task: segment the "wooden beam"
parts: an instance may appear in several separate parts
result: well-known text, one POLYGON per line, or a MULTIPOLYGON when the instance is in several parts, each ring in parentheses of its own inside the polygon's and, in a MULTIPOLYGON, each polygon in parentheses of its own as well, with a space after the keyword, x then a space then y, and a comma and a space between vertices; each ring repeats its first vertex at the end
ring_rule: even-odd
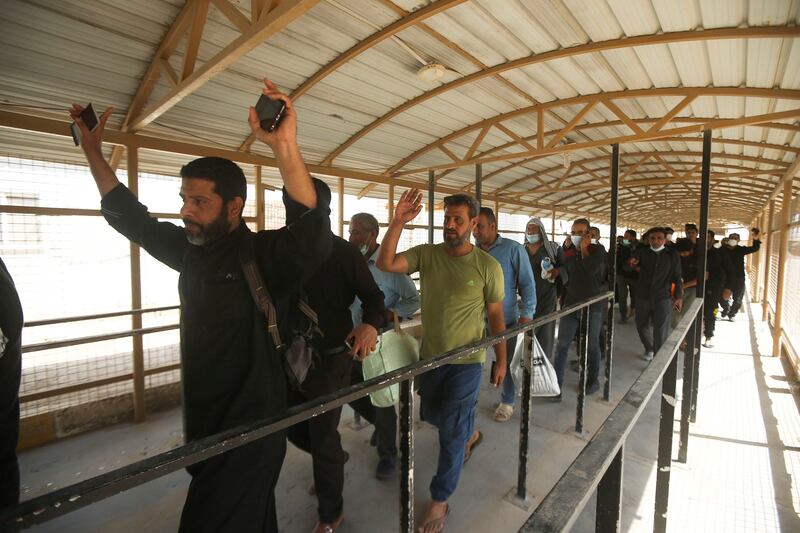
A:
POLYGON ((370 183, 364 187, 357 195, 357 199, 359 199, 359 200, 363 198, 377 186, 377 184, 375 183, 370 183))
POLYGON ((525 139, 518 135, 508 128, 501 123, 496 123, 495 127, 504 133, 518 144, 521 145, 529 150, 535 150, 536 148, 525 140, 525 139))
POLYGON ((481 144, 491 128, 491 125, 488 125, 481 130, 476 137, 471 146, 467 152, 462 162, 466 162, 470 160, 481 144))
POLYGON ((541 149, 544 148, 544 111, 541 109, 539 109, 536 114, 537 118, 537 128, 536 133, 537 149, 541 149))
POLYGON ((242 33, 246 32, 251 25, 251 21, 249 21, 241 11, 227 0, 211 0, 216 8, 242 33))
POLYGON ((188 39, 184 53, 183 64, 181 74, 181 81, 185 80, 191 75, 194 70, 205 24, 209 5, 209 0, 195 0, 194 7, 194 12, 192 18, 192 24, 188 35, 188 39))
POLYGON ((163 58, 158 58, 157 60, 160 73, 165 76, 168 82, 171 87, 176 87, 179 82, 177 73, 172 68, 167 59, 163 58))
POLYGON ((644 131, 626 114, 611 100, 607 98, 603 98, 602 103, 628 126, 635 134, 640 134, 644 131))
POLYGON ((438 147, 440 151, 441 151, 450 158, 454 161, 460 161, 460 158, 459 158, 451 151, 444 146, 443 145, 438 147))
POLYGON ((648 131, 653 132, 662 130, 664 126, 670 122, 674 117, 697 98, 697 95, 688 95, 652 126, 648 131))
POLYGON ((765 122, 794 118, 800 116, 800 108, 786 111, 753 116, 736 119, 721 119, 700 125, 672 128, 668 132, 646 132, 642 135, 628 135, 598 140, 589 142, 571 143, 567 145, 547 147, 541 150, 514 153, 480 158, 460 163, 456 162, 440 165, 431 166, 395 173, 395 177, 426 172, 430 170, 436 171, 465 166, 478 163, 486 164, 526 157, 543 156, 597 147, 617 143, 624 143, 655 140, 668 135, 697 133, 706 129, 721 129, 765 122))
MULTIPOLYGON (((783 38, 800 37, 800 27, 788 26, 766 26, 762 27, 732 28, 711 29, 700 31, 694 30, 628 37, 584 44, 536 54, 516 60, 503 63, 457 79, 437 87, 418 96, 393 109, 363 128, 325 157, 323 163, 329 164, 344 151, 366 135, 394 117, 426 101, 442 94, 499 73, 532 65, 583 54, 595 53, 622 48, 627 48, 674 42, 684 42, 726 39, 742 39, 764 37, 783 38)), ((648 89, 648 91, 658 91, 658 89, 648 89)))
MULTIPOLYGON (((526 115, 561 107, 585 104, 599 95, 582 95, 562 100, 556 100, 519 109, 480 121, 451 133, 408 155, 387 169, 387 174, 393 174, 422 155, 442 144, 447 143, 489 125, 526 115)), ((697 95, 721 96, 749 96, 761 98, 782 98, 794 100, 800 99, 800 91, 750 88, 728 88, 709 87, 705 88, 671 88, 617 91, 601 95, 608 99, 635 98, 697 95)), ((697 126, 705 126, 718 118, 675 119, 677 121, 697 126)), ((623 124, 619 121, 574 126, 574 129, 588 128, 593 129, 604 126, 623 124)), ((674 137, 676 129, 663 132, 659 138, 674 137)), ((638 119, 633 122, 652 123, 658 119, 638 119)), ((789 125, 782 125, 788 127, 800 132, 800 127, 789 125)), ((542 135, 556 134, 561 130, 555 130, 542 135)), ((635 140, 637 136, 630 137, 635 140)), ((702 127, 696 131, 702 131, 702 127)))
POLYGON ((255 48, 312 8, 320 0, 286 0, 264 16, 246 32, 240 36, 197 69, 177 86, 140 114, 132 121, 131 130, 136 131, 142 129, 186 97, 255 48))
POLYGON ((557 145, 567 134, 571 132, 574 128, 585 116, 589 112, 600 102, 600 98, 598 97, 592 99, 570 120, 566 126, 562 129, 550 140, 546 146, 546 148, 551 148, 557 145))

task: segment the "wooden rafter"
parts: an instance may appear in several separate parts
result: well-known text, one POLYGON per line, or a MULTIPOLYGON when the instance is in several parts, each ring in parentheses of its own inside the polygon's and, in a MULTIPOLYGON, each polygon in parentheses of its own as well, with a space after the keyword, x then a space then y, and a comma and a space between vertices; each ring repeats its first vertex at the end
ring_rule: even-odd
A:
POLYGON ((442 145, 438 147, 440 151, 441 151, 450 158, 454 161, 459 161, 460 159, 451 151, 444 146, 442 145))
POLYGON ((641 135, 627 135, 587 142, 571 143, 567 145, 549 147, 539 150, 513 153, 487 157, 482 157, 465 162, 455 162, 394 173, 395 176, 403 176, 432 170, 436 171, 464 166, 478 163, 486 164, 526 157, 538 157, 619 143, 626 143, 657 140, 670 135, 693 134, 698 133, 706 129, 720 129, 794 118, 800 116, 800 108, 786 111, 759 115, 735 119, 721 119, 694 126, 686 126, 678 128, 670 128, 668 132, 646 132, 641 135))
POLYGON ((583 54, 600 52, 610 50, 675 42, 702 41, 718 39, 739 39, 761 37, 772 37, 776 38, 800 36, 800 28, 789 26, 773 26, 769 27, 725 28, 699 31, 669 32, 659 34, 645 35, 590 43, 537 54, 491 67, 442 85, 406 102, 390 111, 363 128, 334 150, 323 159, 323 164, 329 164, 345 150, 369 133, 387 121, 415 106, 439 95, 499 73, 532 65, 583 54))
POLYGON ((209 7, 209 0, 196 0, 194 4, 194 10, 183 60, 180 81, 186 80, 194 71, 200 45, 209 7))
POLYGON ((509 137, 518 144, 529 150, 535 150, 536 148, 523 138, 509 129, 501 123, 498 122, 495 127, 501 131, 509 137))
POLYGON ((257 23, 251 24, 250 28, 198 68, 194 69, 191 74, 156 102, 139 114, 131 121, 130 130, 136 131, 145 127, 190 94, 206 83, 266 40, 312 8, 320 0, 285 0, 276 7, 261 16, 257 23))
POLYGON ((251 21, 237 8, 227 0, 211 0, 214 5, 241 33, 246 32, 251 25, 251 21))
MULTIPOLYGON (((588 102, 569 122, 566 126, 562 129, 550 140, 546 146, 546 148, 551 148, 557 145, 568 133, 572 131, 577 124, 600 102, 600 97, 595 97, 588 102)), ((537 150, 528 150, 532 152, 537 150)))
POLYGON ((660 131, 680 112, 697 98, 697 95, 688 95, 653 125, 648 131, 660 131))
MULTIPOLYGON (((476 130, 480 130, 488 124, 494 124, 518 117, 553 108, 584 104, 598 97, 596 94, 578 96, 566 99, 552 101, 508 112, 470 125, 447 135, 412 153, 387 169, 387 173, 394 174, 417 158, 440 145, 454 140, 476 130)), ((697 95, 724 96, 747 96, 796 100, 800 100, 800 91, 750 88, 727 88, 710 87, 706 88, 669 88, 621 91, 602 94, 603 98, 610 99, 697 95)), ((648 132, 624 137, 631 139, 649 139, 674 136, 681 128, 674 128, 664 132, 648 132)), ((683 123, 694 125, 705 125, 720 119, 692 119, 683 123)), ((561 130, 555 130, 549 133, 557 134, 561 130)), ((656 122, 658 118, 652 118, 650 122, 656 122)), ((600 123, 605 126, 610 123, 600 123)), ((582 126, 575 126, 576 130, 582 126)))
MULTIPOLYGON (((357 56, 389 38, 406 29, 419 23, 427 18, 431 17, 466 1, 467 0, 438 0, 422 8, 407 14, 398 20, 359 42, 335 58, 309 77, 290 93, 290 99, 295 100, 305 94, 337 69, 357 56)), ((248 150, 255 138, 251 133, 240 146, 239 150, 248 150)))
POLYGON ((603 98, 602 103, 628 126, 635 134, 640 134, 644 132, 640 127, 609 98, 603 98))
POLYGON ((493 125, 487 125, 480 131, 469 148, 461 162, 468 162, 472 157, 480 146, 483 141, 485 137, 488 133, 492 126, 493 125))

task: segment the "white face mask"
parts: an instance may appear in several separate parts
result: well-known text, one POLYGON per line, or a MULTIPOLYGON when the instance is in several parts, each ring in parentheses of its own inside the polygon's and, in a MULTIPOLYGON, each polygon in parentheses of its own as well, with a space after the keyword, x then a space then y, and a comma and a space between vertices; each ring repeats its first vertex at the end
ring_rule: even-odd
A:
POLYGON ((578 236, 572 235, 570 237, 571 241, 576 248, 579 248, 582 238, 582 236, 578 236))
POLYGON ((737 246, 739 241, 735 239, 729 239, 727 242, 728 245, 732 247, 733 247, 737 246))
POLYGON ((526 238, 528 243, 533 244, 535 244, 539 242, 541 238, 539 234, 526 234, 526 238))
POLYGON ((368 254, 369 247, 365 244, 360 246, 360 253, 365 256, 368 254))
POLYGON ((596 239, 592 238, 591 240, 590 238, 590 243, 592 244, 596 244, 598 243, 598 239, 596 239))
POLYGON ((651 247, 650 247, 653 252, 658 252, 662 251, 665 247, 666 246, 662 245, 659 247, 657 247, 657 248, 651 245, 651 247))
POLYGON ((713 245, 713 247, 718 249, 722 246, 720 242, 715 242, 713 245))

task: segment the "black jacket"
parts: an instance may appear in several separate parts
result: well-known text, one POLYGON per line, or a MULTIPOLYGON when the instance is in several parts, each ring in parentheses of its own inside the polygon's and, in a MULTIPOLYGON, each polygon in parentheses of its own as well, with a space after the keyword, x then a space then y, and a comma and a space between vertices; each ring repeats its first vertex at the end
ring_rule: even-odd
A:
POLYGON ((730 260, 730 255, 723 250, 711 247, 707 252, 706 261, 706 270, 708 273, 708 278, 706 281, 706 293, 718 299, 724 289, 728 289, 733 290, 735 284, 736 278, 734 267, 730 260))
MULTIPOLYGON (((253 301, 241 268, 238 254, 240 239, 251 230, 243 223, 221 240, 208 246, 188 244, 183 227, 151 218, 146 209, 125 186, 119 185, 102 198, 102 211, 109 224, 129 239, 141 245, 153 257, 180 272, 179 291, 181 310, 181 356, 185 435, 187 440, 194 440, 239 425, 282 413, 286 408, 286 387, 282 362, 266 332, 263 316, 253 301)), ((332 235, 330 228, 330 190, 323 182, 315 180, 318 203, 316 209, 310 210, 293 200, 284 192, 283 200, 286 208, 288 225, 278 230, 260 231, 253 238, 255 258, 277 308, 301 285, 330 254, 332 235)), ((269 460, 267 438, 247 447, 255 454, 252 460, 258 463, 269 460)), ((283 432, 272 438, 274 445, 286 444, 283 432)))
MULTIPOLYGON (((565 306, 580 302, 599 294, 608 287, 607 279, 608 275, 607 253, 604 246, 600 244, 590 244, 588 257, 582 257, 579 252, 571 257, 567 258, 561 268, 567 269, 569 278, 566 287, 565 306)), ((601 301, 591 305, 592 310, 602 309, 607 306, 607 302, 601 301)))
POLYGON ((738 245, 732 248, 724 246, 721 249, 728 257, 733 267, 733 275, 737 281, 743 281, 745 277, 745 273, 744 256, 756 252, 760 249, 761 241, 755 239, 752 246, 746 246, 738 245))
POLYGON ((620 275, 626 278, 635 279, 638 277, 638 272, 629 264, 629 260, 640 247, 639 242, 635 241, 626 246, 622 245, 617 246, 616 257, 616 275, 620 275))
POLYGON ((636 298, 656 301, 671 298, 671 286, 675 283, 675 294, 680 295, 682 289, 680 260, 678 254, 673 247, 665 247, 661 252, 655 252, 650 248, 643 247, 636 252, 635 256, 639 261, 639 276, 636 286, 636 298))

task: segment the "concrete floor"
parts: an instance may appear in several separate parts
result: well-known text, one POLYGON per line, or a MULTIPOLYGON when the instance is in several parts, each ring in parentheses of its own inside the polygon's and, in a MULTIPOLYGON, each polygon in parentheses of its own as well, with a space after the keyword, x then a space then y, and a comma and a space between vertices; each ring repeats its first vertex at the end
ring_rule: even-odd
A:
MULTIPOLYGON (((692 424, 688 465, 673 464, 668 526, 671 531, 800 531, 800 397, 796 383, 785 372, 779 359, 762 356, 771 345, 765 325, 741 314, 737 323, 719 322, 716 349, 703 350, 697 424, 692 424)), ((23 500, 172 448, 182 441, 180 410, 151 415, 145 424, 125 424, 64 440, 21 454, 23 500)), ((577 374, 569 371, 563 404, 534 399, 528 486, 534 505, 540 502, 645 367, 633 324, 618 325, 615 340, 615 361, 611 402, 604 402, 598 393, 587 400, 584 435, 574 433, 577 374)), ((488 375, 479 398, 478 425, 486 436, 462 475, 458 490, 450 501, 452 509, 446 530, 470 532, 516 532, 529 513, 503 500, 516 481, 519 413, 504 425, 490 420, 500 393, 488 387, 488 375)), ((176 532, 189 478, 182 470, 29 530, 37 532, 176 532)), ((352 411, 345 407, 341 429, 342 441, 352 457, 345 469, 345 518, 341 533, 397 531, 398 525, 398 483, 378 481, 372 476, 377 459, 368 442, 372 429, 352 427, 352 411)), ((657 393, 626 444, 622 530, 631 532, 652 531, 659 413, 657 393)), ((290 445, 277 491, 280 529, 288 533, 311 531, 316 520, 316 500, 306 492, 311 482, 311 459, 290 445)), ((438 445, 433 426, 418 422, 416 437, 416 506, 420 513, 428 497, 427 486, 435 469, 438 445)), ((592 498, 572 531, 594 532, 594 502, 592 498)))

